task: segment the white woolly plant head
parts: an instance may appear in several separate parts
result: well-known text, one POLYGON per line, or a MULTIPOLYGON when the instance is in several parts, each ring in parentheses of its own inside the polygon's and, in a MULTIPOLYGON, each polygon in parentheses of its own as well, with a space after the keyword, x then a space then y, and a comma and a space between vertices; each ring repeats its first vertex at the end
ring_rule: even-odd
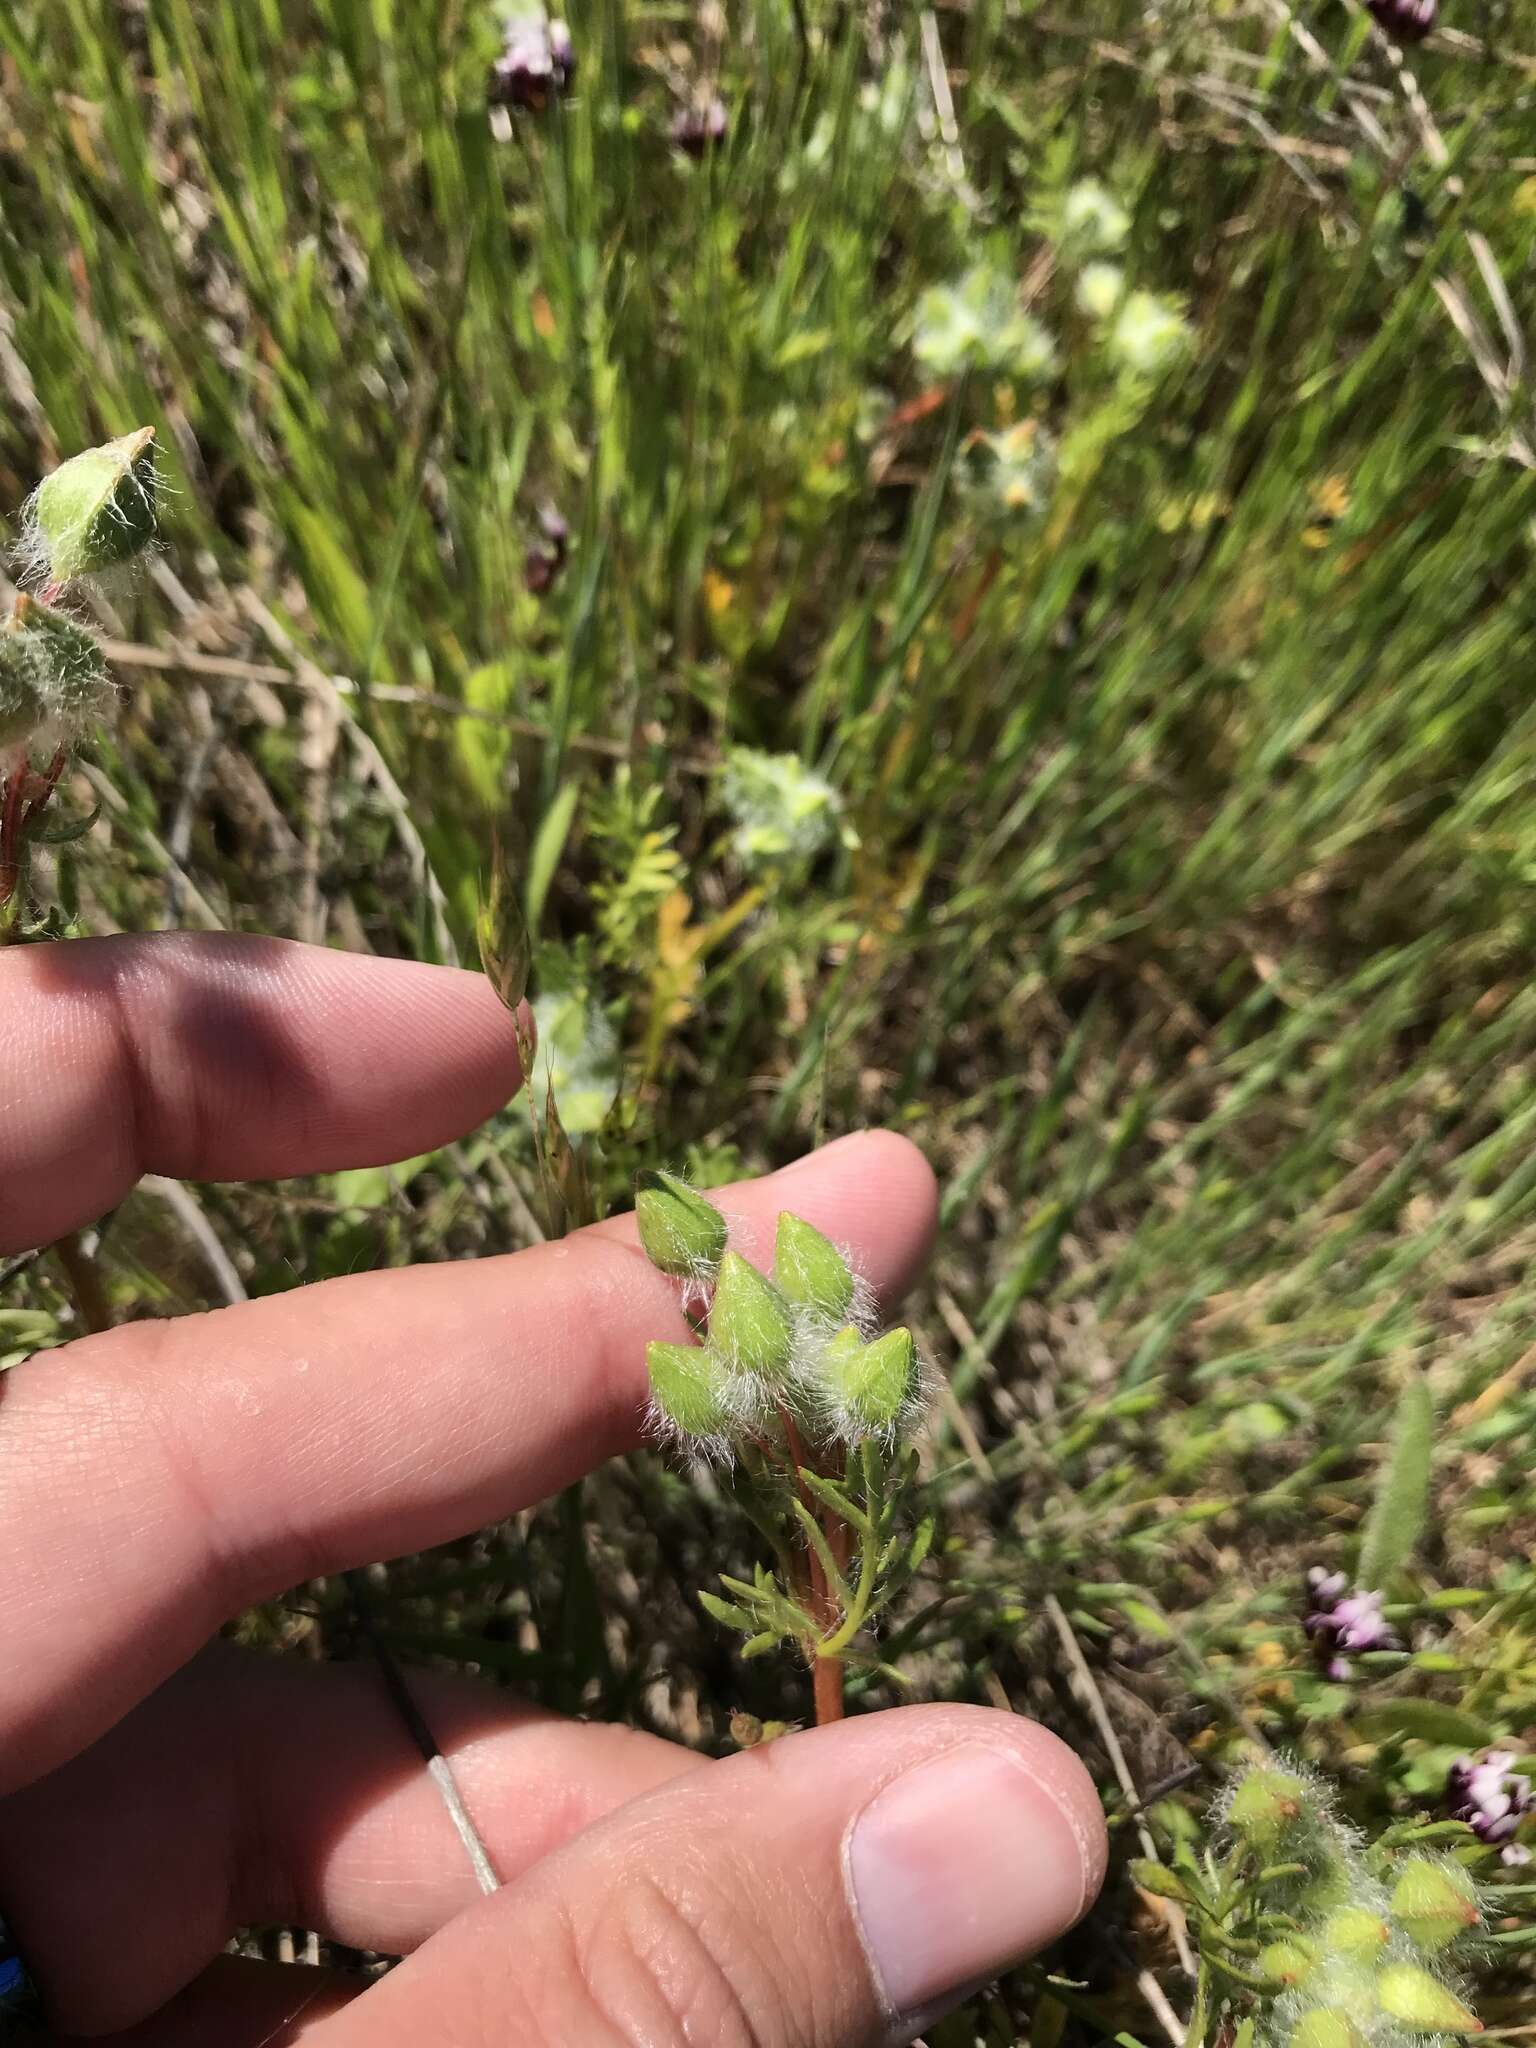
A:
POLYGON ((1279 2048, 1426 2048, 1426 2036, 1446 2041, 1483 2030, 1449 1965, 1452 1946, 1478 1929, 1482 1916, 1477 1887, 1467 1871, 1452 1859, 1413 1851, 1385 1861, 1339 1819, 1332 1793, 1318 1774, 1286 1757, 1242 1773, 1227 1790, 1220 1816, 1258 1865, 1277 1872, 1262 1888, 1266 1905, 1281 1909, 1290 1930, 1260 1952, 1256 1967, 1275 1987, 1262 2021, 1264 2036, 1279 2048))

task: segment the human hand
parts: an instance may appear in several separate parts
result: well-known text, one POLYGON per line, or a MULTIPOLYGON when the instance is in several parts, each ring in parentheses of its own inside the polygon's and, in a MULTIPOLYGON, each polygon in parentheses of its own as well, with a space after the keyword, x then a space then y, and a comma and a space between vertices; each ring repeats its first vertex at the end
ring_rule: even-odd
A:
MULTIPOLYGON (((625 1217, 516 1256, 346 1277, 207 1316, 131 1325, 36 1358, 0 1378, 0 1565, 7 1651, 0 1667, 0 1898, 60 2041, 105 2035, 138 2048, 406 2048, 525 2044, 839 2048, 910 2040, 933 2011, 1066 1929, 1093 1897, 1103 1869, 1103 1825, 1088 1777, 1064 1746, 1033 1724, 975 1707, 928 1706, 871 1714, 712 1763, 635 1730, 567 1722, 473 1683, 417 1674, 411 1681, 506 1885, 482 1900, 457 1838, 372 1669, 252 1656, 208 1639, 230 1615, 309 1577, 433 1545, 525 1506, 639 1440, 647 1338, 687 1335, 672 1286, 646 1262, 625 1217), (290 1923, 410 1959, 366 1992, 334 1975, 220 1956, 235 1927, 290 1923)), ((254 939, 158 935, 0 952, 0 1254, 51 1241, 118 1202, 143 1171, 200 1179, 279 1176, 396 1159, 445 1143, 503 1105, 519 1080, 511 1024, 480 977, 254 939)), ((853 1247, 881 1293, 898 1293, 927 1248, 935 1211, 929 1169, 903 1139, 870 1132, 719 1197, 740 1248, 767 1263, 781 1206, 853 1247)))

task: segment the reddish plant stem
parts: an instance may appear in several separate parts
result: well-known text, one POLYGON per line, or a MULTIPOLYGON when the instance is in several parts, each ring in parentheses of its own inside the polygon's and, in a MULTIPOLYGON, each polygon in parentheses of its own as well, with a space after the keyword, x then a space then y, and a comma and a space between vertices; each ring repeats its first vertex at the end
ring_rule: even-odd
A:
MULTIPOLYGON (((816 1517, 841 1570, 846 1567, 851 1535, 841 1518, 821 1510, 798 1476, 810 1463, 794 1418, 787 1406, 780 1405, 780 1414, 793 1465, 797 1491, 808 1513, 816 1517)), ((811 1648, 815 1721, 818 1727, 844 1718, 844 1670, 842 1657, 822 1657, 811 1648)), ((803 1547, 808 1579, 806 1604, 823 1637, 833 1632, 843 1617, 814 1546, 807 1541, 803 1547)))

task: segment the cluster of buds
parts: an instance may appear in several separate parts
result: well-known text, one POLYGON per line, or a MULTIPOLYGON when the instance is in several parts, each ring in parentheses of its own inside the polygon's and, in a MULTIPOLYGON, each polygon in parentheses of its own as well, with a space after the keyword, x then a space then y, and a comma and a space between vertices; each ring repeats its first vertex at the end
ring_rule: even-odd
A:
POLYGON ((1524 1817, 1536 1807, 1529 1779, 1514 1773, 1515 1753, 1491 1748, 1476 1756, 1461 1756, 1451 1768, 1446 1785, 1446 1806, 1451 1818, 1466 1823, 1482 1843, 1500 1848, 1501 1860, 1508 1865, 1519 1865, 1530 1861, 1531 1850, 1513 1839, 1524 1817))
MULTIPOLYGON (((123 568, 152 543, 157 522, 153 429, 144 428, 71 458, 43 480, 24 509, 21 553, 26 579, 42 587, 40 598, 22 592, 0 630, 0 937, 9 937, 28 849, 46 833, 42 821, 69 749, 110 706, 113 692, 100 646, 92 633, 60 606, 70 585, 123 568)), ((72 827, 52 835, 71 837, 72 827)))
POLYGON ((925 1381, 911 1331, 876 1332, 868 1290, 840 1250, 810 1224, 787 1212, 779 1215, 771 1277, 729 1247, 726 1219, 705 1196, 668 1172, 645 1175, 635 1204, 641 1244, 654 1265, 683 1283, 683 1305, 697 1315, 700 1343, 652 1342, 646 1354, 656 1433, 696 1457, 727 1467, 753 1520, 773 1535, 780 1569, 759 1567, 753 1582, 724 1577, 725 1597, 700 1594, 707 1612, 746 1635, 746 1655, 757 1655, 784 1641, 796 1644, 815 1672, 818 1719, 840 1713, 842 1667, 855 1640, 921 1562, 932 1537, 931 1524, 908 1532, 897 1512, 915 1473, 915 1455, 906 1442, 922 1412, 925 1381))
MULTIPOLYGON (((1263 2033, 1280 2048, 1408 2048, 1427 2035, 1466 2036, 1483 2030, 1450 1972, 1456 1946, 1477 1934, 1484 1921, 1477 1887, 1463 1864, 1418 1844, 1438 1831, 1432 1826, 1394 1829, 1369 1851, 1336 1817, 1332 1799, 1320 1780, 1301 1768, 1276 1763, 1247 1770, 1232 1788, 1223 1815, 1235 1842, 1231 1872, 1241 1879, 1223 1894, 1227 1910, 1213 1929, 1216 1945, 1205 1949, 1217 1968, 1261 1995, 1263 2033), (1248 1925, 1238 1926, 1229 1903, 1237 1899, 1248 1925)), ((1218 1907, 1195 1873, 1162 1872, 1194 1910, 1201 1934, 1218 1907)))
POLYGON ((487 104, 492 108, 542 109, 553 98, 563 97, 569 90, 576 70, 575 49, 566 23, 539 13, 507 17, 504 24, 502 49, 490 69, 487 81, 487 104))
POLYGON ((1366 0, 1368 11, 1386 34, 1401 43, 1415 43, 1424 39, 1434 27, 1437 11, 1437 0, 1366 0))
POLYGON ((1342 1683, 1352 1675, 1349 1653, 1401 1649, 1401 1641, 1383 1616, 1383 1593, 1351 1588, 1344 1572, 1327 1573, 1315 1566, 1308 1572, 1308 1607, 1302 1625, 1312 1642, 1319 1666, 1329 1678, 1342 1683))

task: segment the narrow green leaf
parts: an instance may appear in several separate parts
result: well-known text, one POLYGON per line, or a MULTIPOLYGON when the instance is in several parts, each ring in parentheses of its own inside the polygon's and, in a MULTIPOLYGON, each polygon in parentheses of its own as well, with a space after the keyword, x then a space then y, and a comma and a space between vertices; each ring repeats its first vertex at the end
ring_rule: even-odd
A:
POLYGON ((1408 1381, 1397 1402, 1389 1452, 1381 1473, 1362 1540, 1355 1582, 1364 1589, 1382 1590, 1409 1561, 1421 1535, 1427 1511, 1432 1467, 1434 1416, 1432 1400, 1426 1382, 1417 1378, 1408 1381))

